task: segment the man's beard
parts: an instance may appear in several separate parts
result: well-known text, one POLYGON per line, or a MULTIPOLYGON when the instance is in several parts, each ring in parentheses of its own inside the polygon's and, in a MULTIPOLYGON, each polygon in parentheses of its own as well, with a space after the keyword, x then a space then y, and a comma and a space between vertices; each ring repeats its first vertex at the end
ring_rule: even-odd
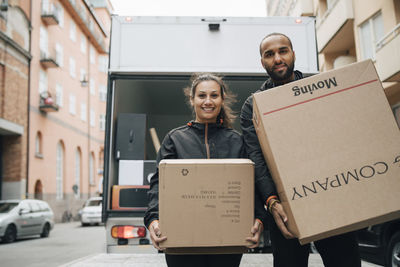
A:
POLYGON ((294 62, 293 62, 289 65, 286 64, 287 68, 286 72, 282 74, 277 73, 272 70, 273 69, 265 68, 268 74, 271 78, 272 80, 277 82, 284 81, 288 80, 292 75, 293 74, 294 66, 294 62))

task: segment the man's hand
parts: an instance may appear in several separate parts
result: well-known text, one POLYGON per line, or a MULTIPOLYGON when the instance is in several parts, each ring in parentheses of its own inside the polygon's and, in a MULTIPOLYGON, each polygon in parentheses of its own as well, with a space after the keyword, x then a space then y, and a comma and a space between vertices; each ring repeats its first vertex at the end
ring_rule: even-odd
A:
POLYGON ((277 202, 275 203, 274 203, 271 211, 274 219, 277 226, 280 230, 283 235, 286 239, 291 239, 296 237, 287 229, 286 224, 288 219, 286 214, 281 203, 277 202))
POLYGON ((263 226, 261 222, 260 224, 260 221, 256 219, 254 222, 254 224, 251 229, 251 232, 252 236, 246 238, 246 241, 248 241, 252 244, 247 245, 248 248, 254 248, 258 246, 259 244, 261 234, 263 231, 263 226))
POLYGON ((161 237, 161 231, 159 227, 159 223, 157 219, 150 224, 149 230, 150 232, 150 237, 152 241, 153 246, 158 250, 164 250, 159 247, 159 243, 160 243, 166 240, 168 238, 165 236, 161 237))

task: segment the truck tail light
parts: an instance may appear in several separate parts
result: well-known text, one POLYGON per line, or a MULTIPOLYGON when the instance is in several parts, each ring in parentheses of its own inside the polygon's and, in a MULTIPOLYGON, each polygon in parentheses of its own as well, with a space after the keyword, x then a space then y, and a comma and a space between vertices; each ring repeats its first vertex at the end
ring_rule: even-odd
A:
POLYGON ((111 234, 113 238, 125 238, 123 239, 138 238, 145 237, 146 235, 146 228, 143 226, 120 225, 119 225, 115 226, 113 226, 111 230, 111 234))

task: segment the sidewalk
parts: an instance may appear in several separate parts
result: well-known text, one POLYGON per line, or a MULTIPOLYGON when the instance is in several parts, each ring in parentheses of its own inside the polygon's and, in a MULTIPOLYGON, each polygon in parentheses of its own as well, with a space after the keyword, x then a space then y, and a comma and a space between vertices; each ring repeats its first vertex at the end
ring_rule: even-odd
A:
MULTIPOLYGON (((164 256, 163 254, 96 254, 69 263, 61 266, 64 267, 109 267, 107 266, 116 267, 128 266, 141 267, 167 267, 164 256)), ((272 254, 244 254, 240 267, 272 267, 272 254)), ((310 254, 309 263, 309 267, 323 267, 322 261, 319 254, 310 254)), ((370 264, 366 262, 362 262, 362 267, 375 267, 379 265, 370 264)))

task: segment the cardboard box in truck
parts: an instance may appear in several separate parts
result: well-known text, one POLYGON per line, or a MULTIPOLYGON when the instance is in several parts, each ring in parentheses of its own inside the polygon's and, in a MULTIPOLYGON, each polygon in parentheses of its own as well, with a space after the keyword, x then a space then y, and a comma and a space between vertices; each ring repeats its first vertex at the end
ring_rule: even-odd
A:
MULTIPOLYGON (((164 248, 191 248, 188 253, 204 253, 206 248, 208 253, 233 253, 244 252, 248 243, 245 239, 250 236, 250 231, 254 221, 254 163, 247 159, 188 159, 184 160, 162 160, 159 165, 159 202, 160 224, 163 235, 167 236, 167 240, 159 244, 164 248)), ((170 249, 169 253, 176 251, 170 249)))
POLYGON ((400 217, 400 204, 399 200, 400 184, 400 133, 371 59, 359 63, 355 63, 339 69, 323 73, 262 92, 254 94, 254 123, 265 157, 278 191, 280 199, 289 218, 288 229, 297 236, 302 244, 372 225, 400 217))

